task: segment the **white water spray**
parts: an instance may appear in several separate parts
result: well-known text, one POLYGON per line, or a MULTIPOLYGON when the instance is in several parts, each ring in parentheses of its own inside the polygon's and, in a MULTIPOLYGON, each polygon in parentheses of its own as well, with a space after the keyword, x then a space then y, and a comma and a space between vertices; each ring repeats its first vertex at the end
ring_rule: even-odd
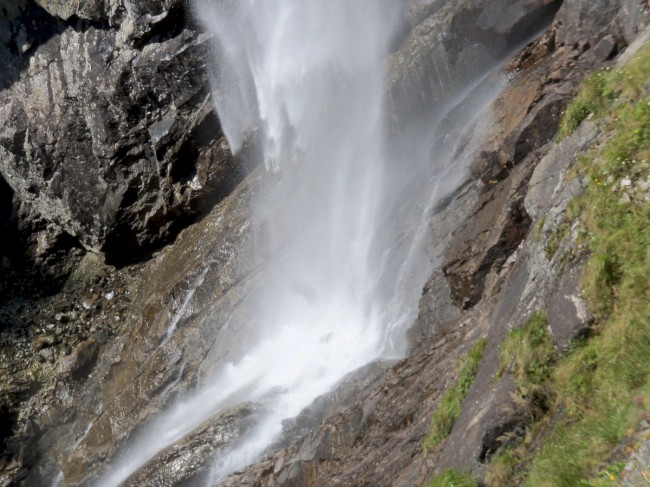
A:
POLYGON ((377 260, 386 249, 377 245, 382 223, 392 202, 386 200, 384 98, 385 91, 382 61, 387 57, 389 41, 399 13, 394 2, 382 0, 349 1, 345 0, 279 0, 218 3, 203 1, 198 4, 207 30, 215 36, 218 62, 213 94, 224 131, 235 150, 256 128, 260 134, 265 166, 270 173, 255 201, 254 215, 259 233, 254 237, 265 255, 278 256, 267 270, 265 283, 255 295, 259 319, 252 327, 251 346, 242 360, 232 366, 232 380, 253 386, 247 399, 257 401, 267 398, 268 413, 242 445, 218 460, 213 477, 218 478, 256 459, 282 432, 282 420, 295 416, 318 396, 332 389, 347 373, 383 356, 398 356, 405 351, 404 333, 390 333, 395 318, 380 299, 383 266, 377 260))
MULTIPOLYGON (((251 322, 244 325, 247 349, 230 351, 228 363, 217 364, 198 390, 149 425, 114 468, 99 482, 100 486, 118 486, 163 449, 175 443, 214 414, 245 400, 264 404, 264 416, 240 445, 219 456, 212 473, 211 483, 257 459, 282 434, 282 422, 297 415, 317 397, 329 391, 349 373, 374 360, 402 356, 406 350, 405 330, 415 318, 421 289, 433 265, 423 251, 427 235, 426 222, 433 206, 460 183, 475 148, 477 119, 497 91, 498 83, 475 94, 475 85, 459 92, 430 119, 436 123, 416 135, 421 145, 397 156, 386 141, 384 65, 393 31, 398 21, 400 3, 392 0, 197 0, 197 12, 207 31, 214 36, 217 62, 212 94, 225 133, 234 151, 240 150, 254 131, 260 139, 267 173, 255 199, 253 211, 256 245, 262 255, 273 257, 246 305, 253 307, 251 322), (470 111, 458 109, 467 97, 473 98, 470 111)), ((182 308, 192 307, 190 293, 182 308)))

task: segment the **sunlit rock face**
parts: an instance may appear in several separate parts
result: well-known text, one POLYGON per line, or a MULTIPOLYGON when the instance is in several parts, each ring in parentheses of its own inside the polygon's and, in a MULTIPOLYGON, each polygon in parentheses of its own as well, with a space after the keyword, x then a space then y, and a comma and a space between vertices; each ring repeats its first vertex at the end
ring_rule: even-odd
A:
POLYGON ((206 68, 206 39, 187 26, 184 2, 40 2, 44 8, 19 0, 0 13, 0 32, 4 41, 0 49, 4 72, 0 76, 0 171, 15 193, 15 219, 30 260, 43 260, 59 246, 78 247, 104 252, 110 262, 120 265, 141 260, 152 250, 169 241, 195 217, 206 212, 241 180, 247 169, 231 155, 210 102, 206 68), (37 237, 47 244, 36 246, 37 237))

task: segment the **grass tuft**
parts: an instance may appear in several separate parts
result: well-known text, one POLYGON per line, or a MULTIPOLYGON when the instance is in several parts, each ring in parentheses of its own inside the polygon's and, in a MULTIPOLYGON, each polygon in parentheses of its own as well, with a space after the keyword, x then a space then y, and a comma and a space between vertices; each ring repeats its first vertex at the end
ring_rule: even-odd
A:
POLYGON ((604 112, 616 98, 617 94, 613 89, 611 81, 611 77, 607 71, 601 71, 592 75, 585 80, 577 96, 567 108, 560 124, 559 140, 573 133, 583 121, 594 115, 598 115, 604 112))
POLYGON ((469 475, 452 469, 447 469, 429 482, 428 487, 480 487, 475 477, 469 475))
POLYGON ((480 339, 463 358, 460 362, 461 369, 457 383, 445 391, 431 420, 431 431, 423 443, 423 447, 425 454, 432 450, 446 438, 450 433, 462 410, 463 403, 478 371, 478 367, 486 347, 486 339, 480 339))
POLYGON ((548 378, 557 357, 552 338, 548 330, 546 312, 535 312, 524 327, 512 330, 504 340, 501 349, 501 357, 500 376, 510 366, 517 385, 518 393, 523 397, 529 397, 537 391, 548 378))

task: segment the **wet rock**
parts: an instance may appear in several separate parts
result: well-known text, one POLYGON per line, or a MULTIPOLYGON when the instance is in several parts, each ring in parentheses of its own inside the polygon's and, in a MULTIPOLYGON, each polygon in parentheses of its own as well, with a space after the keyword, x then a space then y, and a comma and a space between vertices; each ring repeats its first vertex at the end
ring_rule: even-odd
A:
POLYGON ((566 94, 561 94, 553 93, 548 95, 529 112, 519 128, 515 137, 514 148, 514 152, 512 158, 513 163, 517 164, 536 147, 541 147, 554 137, 558 129, 562 111, 569 101, 566 94))
POLYGON ((557 41, 561 45, 572 46, 582 42, 590 46, 597 46, 602 39, 609 36, 616 40, 617 47, 623 47, 632 42, 641 30, 647 25, 649 12, 646 5, 642 2, 623 0, 597 0, 593 1, 585 0, 564 1, 558 13, 556 19, 559 25, 557 41))
MULTIPOLYGON (((283 422, 283 438, 273 449, 289 446, 292 441, 305 436, 317 427, 325 420, 331 417, 341 410, 352 405, 362 390, 368 387, 379 379, 383 375, 390 364, 382 362, 375 362, 349 374, 335 390, 317 398, 295 418, 288 419, 283 422)), ((326 447, 319 440, 318 444, 305 445, 299 455, 301 460, 312 460, 318 457, 318 450, 326 447), (307 455, 306 451, 313 452, 307 455)), ((369 415, 370 411, 366 410, 364 414, 369 415)))
POLYGON ((487 193, 476 211, 457 231, 445 255, 445 261, 442 267, 450 286, 452 300, 457 307, 467 309, 475 305, 482 297, 487 274, 505 263, 507 259, 527 234, 531 221, 523 206, 523 192, 525 182, 531 171, 532 160, 527 164, 522 164, 513 171, 510 178, 499 184, 487 193))
POLYGON ((423 339, 428 339, 456 325, 461 314, 457 307, 453 304, 448 282, 442 270, 437 268, 423 288, 422 297, 419 304, 419 310, 418 317, 415 323, 408 333, 409 337, 409 343, 413 346, 419 341, 423 339))
POLYGON ((434 406, 439 393, 454 376, 454 365, 463 344, 461 334, 452 333, 414 351, 409 360, 401 361, 362 388, 353 403, 325 421, 317 430, 296 441, 286 449, 270 455, 259 463, 234 474, 214 484, 219 486, 268 485, 300 486, 321 485, 418 485, 427 480, 423 473, 426 460, 422 454, 420 443, 430 423, 429 412, 434 406))
POLYGON ((208 476, 214 456, 227 447, 233 447, 250 426, 254 424, 259 417, 258 408, 252 404, 243 404, 218 415, 203 424, 187 435, 185 439, 161 452, 141 469, 122 484, 125 487, 138 487, 144 485, 168 486, 187 485, 195 485, 208 476))
MULTIPOLYGON (((110 279, 124 272, 85 258, 71 281, 68 299, 79 304, 80 319, 70 318, 61 335, 64 346, 75 350, 60 360, 54 394, 66 412, 64 423, 54 427, 56 408, 39 422, 50 430, 22 442, 39 455, 16 463, 16 471, 28 464, 27 485, 49 484, 62 467, 67 485, 93 480, 99 467, 115 456, 131 435, 183 391, 193 388, 229 358, 232 347, 247 347, 247 332, 257 320, 245 305, 263 266, 253 250, 248 210, 261 175, 254 173, 238 185, 243 174, 212 124, 216 120, 202 86, 182 83, 203 75, 185 66, 202 66, 203 40, 178 23, 170 2, 131 2, 129 13, 107 13, 111 28, 82 24, 78 32, 65 27, 33 54, 33 68, 25 67, 16 84, 30 89, 30 77, 47 76, 40 88, 55 87, 59 75, 70 81, 67 94, 89 104, 72 114, 68 105, 41 99, 66 129, 51 133, 54 122, 42 120, 35 104, 4 105, 0 161, 11 169, 6 179, 20 199, 17 216, 45 215, 87 247, 129 259, 173 234, 171 215, 185 217, 203 206, 202 191, 221 191, 219 205, 202 222, 181 232, 173 247, 164 249, 150 260, 136 296, 128 299, 110 279), (78 186, 63 184, 77 170, 75 154, 106 172, 78 186), (73 57, 81 44, 98 47, 93 59, 73 57), (49 62, 48 52, 67 52, 76 63, 49 62), (85 85, 78 65, 86 63, 98 92, 85 85), (29 145, 30 165, 19 159, 25 144, 29 145), (52 178, 44 183, 36 167, 47 168, 52 178), (99 188, 103 198, 99 205, 90 196, 99 188), (26 142, 27 124, 36 137, 26 142), (114 312, 121 324, 111 331, 114 312), (83 216, 100 215, 100 224, 83 216)), ((545 143, 556 125, 555 113, 582 77, 582 68, 573 69, 589 51, 588 46, 557 46, 550 33, 543 42, 533 43, 511 66, 518 77, 500 100, 495 126, 503 132, 487 142, 476 172, 436 210, 430 229, 436 238, 429 255, 444 265, 427 282, 409 357, 316 401, 295 421, 286 423, 287 440, 279 451, 219 483, 223 485, 423 485, 437 469, 460 464, 478 473, 491 454, 505 446, 500 437, 519 430, 521 413, 512 401, 512 377, 496 378, 500 341, 510 328, 524 325, 531 313, 575 293, 575 272, 564 266, 560 255, 549 260, 543 251, 545 239, 581 184, 567 184, 567 170, 573 163, 580 133, 557 146, 545 143), (457 359, 482 334, 490 339, 481 368, 455 428, 447 441, 424 458, 421 446, 442 393, 458 377, 457 359), (545 214, 549 215, 539 241, 527 230, 545 214)), ((482 56, 503 56, 528 34, 527 28, 556 11, 557 2, 428 2, 426 17, 391 61, 391 96, 416 94, 414 102, 453 99, 454 80, 431 66, 459 66, 463 76, 482 68, 482 56), (498 45, 494 52, 478 47, 484 37, 498 45), (468 37, 463 37, 472 22, 483 27, 468 37), (512 15, 501 15, 510 6, 512 15)), ((213 419, 161 454, 130 480, 134 486, 175 480, 192 483, 204 470, 206 461, 240 425, 238 415, 213 419)), ((52 366, 29 363, 29 372, 11 372, 16 379, 0 386, 13 407, 38 379, 47 382, 52 366)), ((558 311, 549 309, 549 320, 558 344, 581 330, 568 322, 580 312, 568 309, 569 298, 558 311)), ((21 407, 29 413, 54 400, 41 391, 21 407)), ((49 247, 50 237, 39 230, 33 248, 49 247)), ((33 361, 30 339, 22 337, 20 353, 33 361)), ((33 319, 55 317, 54 305, 39 304, 44 312, 33 319)), ((21 368, 22 361, 1 360, 12 367, 21 368)), ((562 245, 576 246, 573 233, 562 245)), ((33 328, 31 337, 45 333, 33 328)))
POLYGON ((74 380, 78 380, 84 378, 90 371, 96 359, 99 348, 99 342, 93 338, 89 338, 77 346, 70 354, 63 357, 60 361, 57 372, 60 376, 65 377, 69 376, 74 380))
POLYGON ((497 1, 468 0, 461 2, 448 2, 439 8, 432 9, 432 14, 426 17, 415 27, 398 52, 391 57, 389 80, 389 94, 391 101, 391 108, 398 126, 427 120, 429 107, 443 106, 455 97, 464 86, 463 81, 475 78, 499 60, 514 52, 531 35, 531 29, 538 29, 550 22, 561 2, 550 0, 520 1, 513 2, 497 1))
MULTIPOLYGON (((89 425, 74 451, 52 455, 62 466, 67 483, 78 484, 91 477, 104 460, 115 455, 132 432, 158 412, 181 391, 191 387, 199 374, 210 377, 211 369, 227 358, 230 349, 246 345, 240 334, 246 334, 245 326, 255 326, 248 316, 234 312, 250 290, 252 270, 257 263, 252 257, 250 235, 249 210, 250 200, 259 182, 260 173, 253 173, 235 192, 220 203, 206 219, 181 233, 174 246, 167 248, 150 263, 124 326, 125 333, 110 344, 93 371, 94 379, 77 399, 83 415, 68 434, 81 435, 77 430, 89 425), (214 323, 233 325, 215 329, 214 323), (191 304, 187 299, 190 292, 191 304)), ((35 471, 32 483, 37 485, 43 477, 35 471)))

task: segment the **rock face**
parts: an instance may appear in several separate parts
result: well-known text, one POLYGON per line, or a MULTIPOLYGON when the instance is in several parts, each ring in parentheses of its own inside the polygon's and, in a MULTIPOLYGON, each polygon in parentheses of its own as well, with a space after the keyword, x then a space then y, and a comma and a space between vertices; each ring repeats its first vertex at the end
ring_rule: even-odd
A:
POLYGON ((138 487, 144 485, 170 486, 175 485, 195 485, 201 481, 206 482, 209 474, 210 462, 219 451, 226 447, 234 445, 237 441, 254 422, 256 413, 255 406, 250 404, 244 404, 218 415, 211 419, 191 433, 181 442, 172 446, 158 455, 135 474, 122 484, 125 487, 138 487))
POLYGON ((0 15, 0 31, 4 41, 0 54, 5 68, 0 80, 0 172, 4 181, 3 194, 11 187, 13 203, 13 222, 26 241, 27 254, 34 260, 42 259, 57 246, 76 246, 105 253, 109 263, 121 264, 138 261, 149 251, 167 242, 196 216, 205 212, 243 177, 246 169, 231 156, 210 102, 205 67, 207 53, 205 39, 189 26, 183 1, 78 1, 71 2, 45 1, 36 2, 44 8, 19 0, 0 15))
POLYGON ((464 80, 473 79, 485 74, 485 70, 514 52, 521 44, 549 23, 562 2, 556 0, 492 1, 469 0, 458 2, 422 2, 412 21, 420 20, 406 39, 396 55, 390 60, 389 95, 392 103, 391 110, 400 125, 426 120, 430 107, 445 104, 459 95, 459 90, 465 89, 464 80), (423 13, 430 14, 422 19, 423 13))
MULTIPOLYGON (((231 155, 209 101, 205 68, 208 56, 205 39, 188 24, 183 1, 123 0, 15 1, 0 11, 0 59, 6 67, 0 85, 0 229, 20 243, 17 247, 0 240, 0 267, 10 268, 13 256, 26 250, 28 258, 41 265, 81 260, 64 291, 49 302, 13 301, 0 312, 1 328, 19 330, 0 339, 0 449, 0 482, 40 486, 58 479, 65 486, 94 485, 104 466, 157 414, 228 358, 232 348, 246 347, 246 328, 256 326, 245 305, 265 264, 254 255, 249 205, 262 175, 231 155), (139 266, 116 269, 103 262, 123 264, 140 258, 178 234, 176 241, 139 266), (209 216, 181 231, 198 214, 209 216), (65 308, 59 301, 77 301, 65 308)), ((415 2, 410 29, 388 62, 394 131, 428 120, 424 107, 455 97, 459 79, 476 78, 490 62, 504 61, 510 82, 491 106, 494 123, 464 182, 431 216, 429 256, 439 264, 423 289, 419 316, 410 332, 411 352, 396 363, 371 365, 285 424, 285 438, 261 461, 217 483, 222 486, 421 485, 442 468, 459 467, 480 474, 488 460, 527 419, 520 405, 511 398, 516 384, 509 373, 498 379, 499 346, 508 329, 523 325, 535 310, 545 308, 556 347, 563 348, 590 328, 591 316, 580 298, 578 278, 584 255, 574 228, 569 228, 552 256, 545 250, 562 221, 568 202, 581 191, 581 182, 568 176, 578 153, 601 142, 597 127, 588 124, 560 144, 553 142, 560 114, 587 70, 625 50, 649 19, 637 1, 468 0, 415 2), (446 441, 425 457, 421 446, 442 393, 458 376, 457 361, 479 336, 487 339, 486 352, 459 418, 446 441)), ((209 460, 257 419, 258 405, 243 404, 207 420, 155 456, 124 485, 191 485, 205 473, 209 460)), ((255 160, 252 142, 244 159, 255 160)))

